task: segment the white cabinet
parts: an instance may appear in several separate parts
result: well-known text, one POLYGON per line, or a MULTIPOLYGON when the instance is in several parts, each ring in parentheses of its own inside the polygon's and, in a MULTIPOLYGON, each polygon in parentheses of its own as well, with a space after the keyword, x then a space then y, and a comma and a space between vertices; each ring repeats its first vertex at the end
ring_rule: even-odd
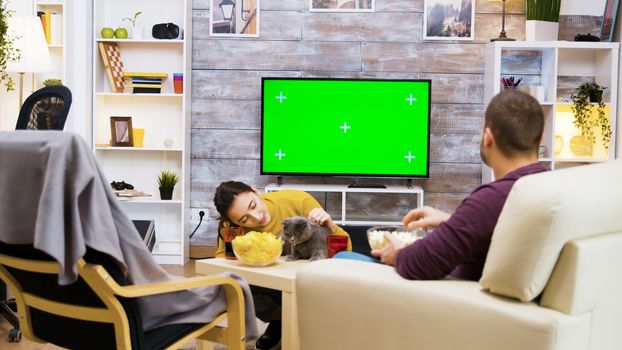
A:
POLYGON ((384 188, 379 188, 349 187, 348 185, 328 184, 269 184, 265 189, 266 192, 270 192, 289 189, 310 192, 341 193, 341 217, 332 217, 336 224, 343 225, 402 225, 401 218, 399 218, 394 221, 356 220, 347 220, 347 193, 378 193, 382 194, 393 193, 413 194, 417 196, 417 207, 422 207, 424 192, 422 188, 418 186, 405 186, 389 185, 384 188))
MULTIPOLYGON (((92 135, 94 152, 109 181, 124 181, 133 185, 136 189, 152 196, 122 202, 131 219, 155 221, 156 244, 152 253, 160 264, 183 264, 188 258, 188 236, 185 224, 189 212, 190 164, 190 112, 191 0, 137 0, 130 2, 123 0, 95 0, 93 12, 93 108, 92 135), (162 82, 161 93, 131 93, 113 92, 99 49, 101 42, 117 44, 125 72, 160 72, 168 74, 162 82), (130 117, 133 129, 144 129, 143 145, 139 147, 135 138, 133 147, 111 146, 111 125, 110 118, 115 116, 130 117), (156 177, 163 170, 169 170, 178 174, 182 179, 175 187, 172 200, 160 200, 156 177), (183 33, 183 38, 168 40, 155 39, 151 37, 151 27, 158 23, 175 23, 183 33), (102 39, 100 30, 105 27, 116 28, 125 26, 130 34, 130 39, 102 39), (122 19, 133 16, 138 11, 142 12, 137 19, 137 23, 145 27, 145 35, 139 39, 132 39, 131 23, 122 19), (183 92, 176 93, 173 87, 173 77, 175 73, 183 73, 183 92)), ((136 130, 133 135, 138 136, 136 130)))
MULTIPOLYGON (((616 138, 620 136, 616 123, 619 122, 617 108, 619 43, 569 42, 560 41, 550 42, 516 42, 495 42, 487 44, 485 50, 485 82, 484 101, 485 105, 502 89, 501 78, 515 77, 522 80, 519 86, 532 86, 532 94, 539 97, 545 116, 545 124, 540 157, 540 161, 554 169, 577 165, 604 161, 615 158, 616 138), (594 82, 606 88, 602 101, 606 104, 605 112, 610 120, 612 135, 607 148, 602 144, 599 134, 593 144, 585 141, 572 123, 573 117, 571 110, 572 102, 570 98, 578 86, 585 82, 594 82)), ((492 171, 484 165, 481 178, 485 184, 492 179, 492 171)))

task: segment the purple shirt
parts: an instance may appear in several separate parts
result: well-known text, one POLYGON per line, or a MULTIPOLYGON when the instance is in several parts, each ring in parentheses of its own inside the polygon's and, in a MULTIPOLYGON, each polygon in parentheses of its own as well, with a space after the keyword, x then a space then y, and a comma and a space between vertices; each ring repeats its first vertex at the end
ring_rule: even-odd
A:
POLYGON ((466 198, 462 202, 448 220, 439 225, 431 234, 398 252, 395 263, 396 270, 403 277, 409 279, 426 280, 442 278, 448 274, 456 278, 470 280, 479 280, 481 275, 493 232, 507 197, 515 181, 523 176, 548 170, 550 170, 539 162, 511 171, 504 177, 488 184, 484 184, 476 189, 466 198))

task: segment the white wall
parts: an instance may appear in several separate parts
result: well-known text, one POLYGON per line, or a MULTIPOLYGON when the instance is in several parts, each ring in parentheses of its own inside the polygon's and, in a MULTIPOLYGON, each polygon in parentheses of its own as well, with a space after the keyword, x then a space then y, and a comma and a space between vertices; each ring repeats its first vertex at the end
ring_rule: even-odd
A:
POLYGON ((602 16, 604 12, 606 0, 562 0, 561 2, 560 15, 575 15, 598 16, 602 16))

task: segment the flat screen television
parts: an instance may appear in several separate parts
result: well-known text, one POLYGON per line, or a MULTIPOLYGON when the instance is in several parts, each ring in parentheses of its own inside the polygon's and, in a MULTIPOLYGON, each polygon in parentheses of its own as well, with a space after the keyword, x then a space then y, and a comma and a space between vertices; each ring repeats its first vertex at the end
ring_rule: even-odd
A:
POLYGON ((325 176, 429 178, 430 111, 431 80, 336 79, 332 78, 287 78, 263 77, 262 84, 261 175, 310 175, 325 176))

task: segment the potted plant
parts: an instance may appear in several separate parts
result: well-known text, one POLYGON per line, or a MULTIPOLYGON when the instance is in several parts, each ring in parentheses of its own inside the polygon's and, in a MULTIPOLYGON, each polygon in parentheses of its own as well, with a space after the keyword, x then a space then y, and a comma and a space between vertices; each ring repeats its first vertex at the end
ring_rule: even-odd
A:
POLYGON ((159 186, 160 196, 162 200, 171 200, 174 187, 180 180, 180 177, 175 173, 171 171, 165 170, 160 173, 157 178, 158 186, 159 186))
POLYGON ((526 41, 533 41, 542 40, 549 41, 558 41, 558 35, 559 17, 561 0, 525 0, 526 12, 526 41))
POLYGON ((49 86, 62 85, 62 83, 61 79, 47 79, 42 82, 45 87, 49 86))
POLYGON ((140 26, 137 21, 138 16, 143 13, 141 11, 137 11, 133 16, 134 17, 129 17, 123 18, 123 21, 128 21, 132 26, 132 38, 135 39, 143 39, 144 27, 140 26))
POLYGON ((606 151, 609 146, 611 135, 611 130, 609 117, 605 114, 605 105, 602 98, 603 93, 606 88, 596 83, 583 83, 577 88, 575 93, 570 96, 574 105, 570 106, 574 116, 573 124, 581 131, 581 135, 594 144, 596 140, 595 130, 600 130, 602 143, 606 151), (597 103, 597 115, 595 116, 592 112, 593 103, 597 103))
POLYGON ((0 0, 0 83, 4 83, 4 84, 8 92, 14 89, 14 82, 13 80, 6 71, 8 62, 16 61, 20 59, 20 50, 13 46, 16 38, 8 34, 8 20, 12 13, 13 12, 6 8, 7 4, 4 0, 0 0))

